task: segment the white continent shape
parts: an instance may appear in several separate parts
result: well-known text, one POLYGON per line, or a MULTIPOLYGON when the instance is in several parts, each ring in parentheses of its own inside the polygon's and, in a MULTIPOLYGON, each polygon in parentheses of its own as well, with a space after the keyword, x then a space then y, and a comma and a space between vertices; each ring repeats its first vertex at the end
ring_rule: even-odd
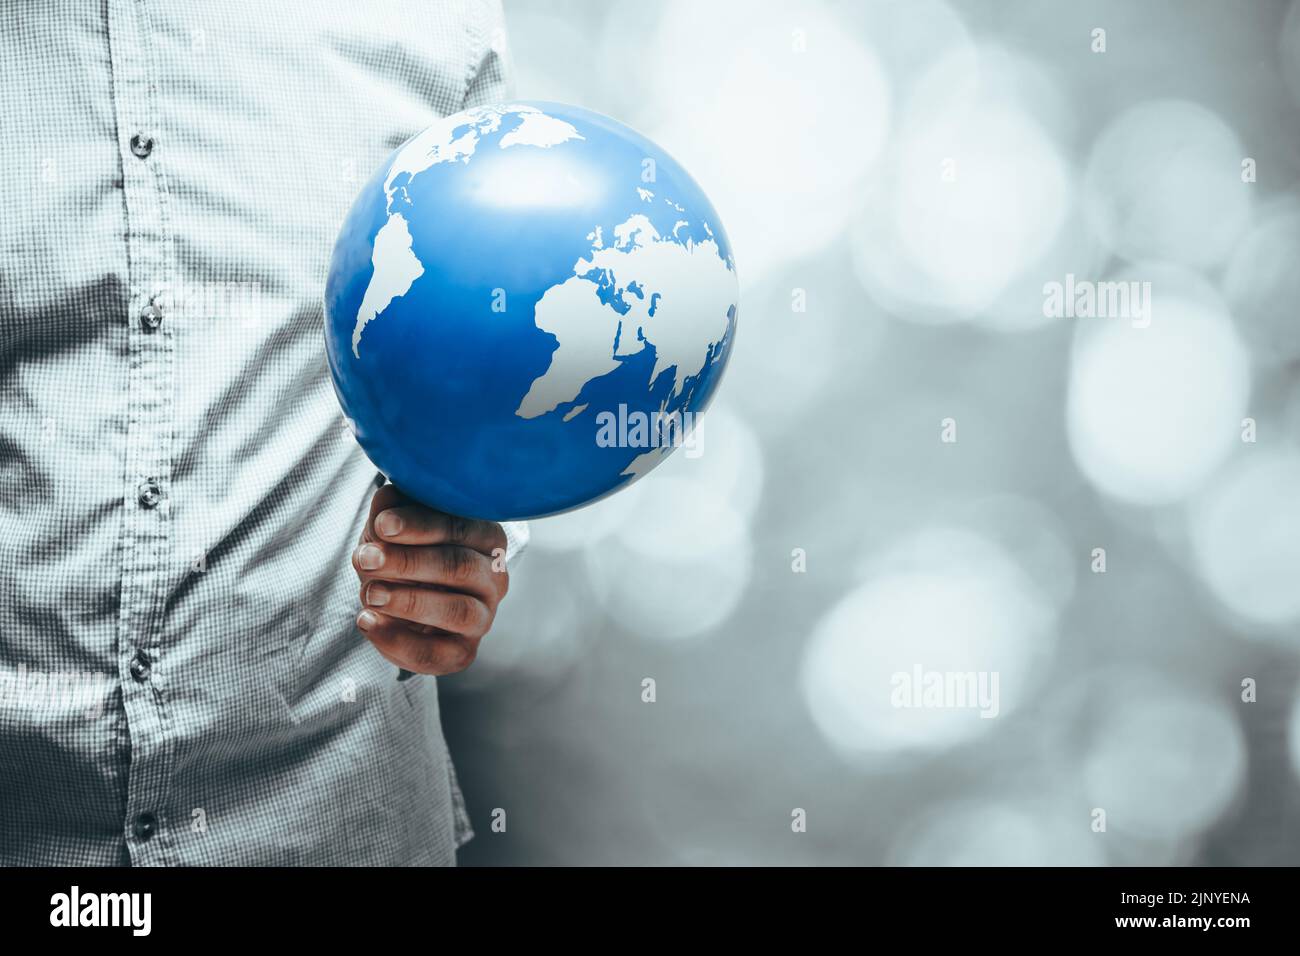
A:
POLYGON ((500 138, 499 147, 529 146, 547 148, 570 140, 583 138, 572 125, 525 104, 480 107, 451 117, 432 125, 407 143, 394 158, 384 182, 388 219, 376 234, 372 254, 373 273, 359 308, 352 337, 353 356, 359 358, 359 346, 364 328, 385 311, 394 299, 406 294, 425 269, 413 251, 409 227, 401 213, 393 211, 394 182, 404 172, 411 178, 437 164, 452 162, 469 162, 482 137, 498 131, 506 116, 519 116, 520 123, 500 138), (454 132, 467 125, 458 137, 454 132))
POLYGON ((515 413, 522 418, 539 417, 576 398, 587 382, 619 367, 619 359, 642 351, 648 343, 655 347, 656 360, 646 388, 667 368, 675 367, 673 388, 666 401, 680 395, 686 378, 702 372, 710 349, 725 337, 738 288, 736 277, 712 238, 699 243, 662 238, 648 218, 636 213, 615 228, 613 245, 604 246, 598 233, 594 236, 590 256, 577 260, 572 277, 546 291, 535 307, 535 325, 555 336, 559 343, 544 374, 535 379, 515 413), (599 299, 597 284, 584 276, 596 269, 605 271, 630 309, 623 315, 599 299), (641 291, 641 297, 627 289, 633 282, 641 291))

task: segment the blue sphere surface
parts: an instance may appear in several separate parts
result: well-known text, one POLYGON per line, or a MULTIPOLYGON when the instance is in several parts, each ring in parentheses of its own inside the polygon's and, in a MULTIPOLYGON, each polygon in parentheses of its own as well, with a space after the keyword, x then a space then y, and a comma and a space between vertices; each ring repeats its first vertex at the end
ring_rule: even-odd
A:
POLYGON ((329 364, 340 403, 364 451, 401 491, 434 508, 479 519, 514 520, 563 512, 598 499, 640 478, 681 444, 717 388, 735 338, 739 289, 731 248, 715 209, 683 168, 656 145, 616 120, 569 105, 523 101, 473 109, 445 118, 399 147, 364 186, 344 222, 334 249, 325 291, 325 332, 329 364))

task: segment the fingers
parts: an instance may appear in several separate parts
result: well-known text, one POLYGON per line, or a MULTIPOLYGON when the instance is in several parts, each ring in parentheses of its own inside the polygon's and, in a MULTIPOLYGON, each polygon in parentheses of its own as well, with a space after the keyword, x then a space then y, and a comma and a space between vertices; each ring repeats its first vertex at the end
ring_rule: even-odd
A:
POLYGON ((363 581, 378 580, 434 585, 455 590, 466 591, 495 606, 508 589, 508 574, 494 571, 491 558, 467 547, 454 545, 432 546, 409 546, 378 542, 363 542, 353 553, 353 565, 363 581))
POLYGON ((458 635, 448 635, 424 632, 419 627, 367 608, 358 617, 357 626, 385 658, 395 665, 413 672, 438 676, 459 672, 469 666, 476 656, 478 640, 458 635))
POLYGON ((429 626, 456 635, 477 639, 488 632, 495 613, 486 603, 468 594, 434 590, 426 587, 395 585, 380 581, 370 581, 362 587, 362 602, 366 607, 380 612, 386 616, 401 619, 410 623, 429 626))
POLYGON ((489 556, 498 549, 503 553, 507 545, 506 535, 501 525, 495 522, 458 517, 414 504, 387 504, 373 516, 375 538, 403 545, 457 545, 469 548, 489 556))
POLYGON ((491 626, 497 606, 508 590, 508 573, 495 571, 493 566, 508 546, 504 529, 497 523, 453 516, 416 504, 390 484, 379 488, 372 497, 368 519, 352 562, 362 582, 361 594, 363 607, 356 624, 387 660, 404 669, 423 674, 450 674, 468 667, 476 655, 479 640, 491 626))
POLYGON ((377 537, 374 530, 374 519, 378 514, 387 509, 406 503, 407 499, 391 484, 385 484, 372 495, 368 517, 363 529, 362 540, 367 541, 376 540, 377 537))

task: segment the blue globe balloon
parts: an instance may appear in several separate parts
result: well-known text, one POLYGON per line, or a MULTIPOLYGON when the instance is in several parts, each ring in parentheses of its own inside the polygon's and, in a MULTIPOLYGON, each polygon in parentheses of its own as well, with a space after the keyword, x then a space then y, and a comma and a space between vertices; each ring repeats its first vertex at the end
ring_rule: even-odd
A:
POLYGON ((400 490, 433 507, 468 517, 508 520, 555 514, 597 500, 645 475, 688 437, 718 385, 735 337, 739 290, 731 248, 716 211, 685 170, 655 144, 617 121, 578 107, 540 101, 473 108, 440 121, 399 147, 365 185, 345 220, 333 252, 325 295, 327 353, 338 397, 364 451, 400 490))

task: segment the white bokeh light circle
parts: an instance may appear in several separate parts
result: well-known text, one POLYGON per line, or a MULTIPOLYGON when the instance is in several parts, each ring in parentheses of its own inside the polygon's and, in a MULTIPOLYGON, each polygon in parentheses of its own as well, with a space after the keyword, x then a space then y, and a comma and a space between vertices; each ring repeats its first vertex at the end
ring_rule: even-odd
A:
POLYGON ((1257 624, 1283 625, 1300 619, 1300 453, 1290 447, 1280 450, 1241 442, 1237 457, 1191 506, 1191 533, 1197 569, 1213 595, 1235 615, 1257 624))
POLYGON ((722 389, 727 401, 737 407, 766 436, 818 420, 827 395, 848 377, 866 374, 881 346, 886 325, 881 313, 863 300, 856 284, 845 281, 844 256, 839 254, 816 260, 806 260, 743 285, 739 329, 722 389))
POLYGON ((1107 247, 1129 260, 1154 259, 1202 268, 1220 263, 1233 251, 1238 237, 1250 222, 1252 188, 1241 180, 1241 163, 1246 154, 1236 134, 1220 117, 1201 105, 1185 100, 1150 100, 1131 107, 1108 124, 1092 147, 1084 180, 1084 206, 1094 232, 1107 247))
POLYGON ((1223 290, 1241 333, 1258 362, 1280 364, 1300 358, 1300 326, 1295 317, 1296 304, 1300 301, 1300 213, 1300 199, 1289 196, 1260 211, 1251 229, 1242 237, 1229 261, 1223 280, 1223 290))
POLYGON ((482 642, 476 663, 459 680, 467 686, 492 684, 503 674, 520 674, 532 678, 553 678, 563 674, 580 660, 582 652, 594 641, 594 635, 584 632, 585 614, 580 606, 581 590, 570 586, 563 576, 572 572, 565 566, 537 566, 547 559, 536 556, 524 556, 512 571, 509 598, 501 602, 489 637, 482 642))
MULTIPOLYGON (((997 48, 959 49, 934 64, 912 94, 881 182, 871 194, 853 232, 854 266, 863 285, 882 306, 911 321, 940 322, 969 319, 989 311, 1022 278, 1031 274, 1034 290, 1056 262, 1084 261, 1079 250, 1088 244, 1062 234, 1074 211, 1075 176, 1050 135, 1007 88, 1012 77, 1040 76, 1033 63, 997 48)), ((1002 329, 1041 323, 1040 292, 1021 323, 999 316, 993 324, 1002 329)))
POLYGON ((1055 610, 1061 611, 1075 594, 1077 561, 1067 530, 1060 518, 1039 501, 1015 494, 999 494, 975 499, 957 499, 939 504, 932 515, 936 523, 947 524, 973 532, 999 547, 1019 565, 1041 595, 1055 610))
POLYGON ((1049 651, 1056 618, 1049 599, 1040 593, 1023 569, 997 545, 964 529, 936 528, 917 533, 882 555, 869 579, 834 606, 820 621, 804 653, 800 677, 804 700, 820 732, 849 761, 866 763, 897 752, 941 750, 990 731, 1029 695, 1031 676, 1049 651), (920 672, 997 674, 996 714, 983 718, 977 706, 902 706, 900 675, 913 675, 920 672))
POLYGON ((564 551, 581 550, 614 532, 636 507, 636 499, 641 482, 598 501, 563 514, 529 521, 531 535, 529 549, 541 551, 564 551))
POLYGON ((696 637, 713 630, 735 611, 752 575, 752 546, 747 523, 730 496, 715 485, 665 474, 621 492, 632 497, 632 506, 614 532, 587 545, 584 556, 587 578, 598 601, 609 615, 631 631, 651 640, 677 640, 696 637))
POLYGON ((1246 759, 1244 738, 1236 719, 1222 702, 1152 673, 1111 693, 1093 709, 1098 719, 1082 758, 1082 771, 1089 806, 1104 809, 1108 831, 1171 842, 1189 838, 1213 824, 1227 809, 1243 781, 1246 759))
POLYGON ((1066 416, 1070 448, 1082 472, 1096 487, 1122 501, 1145 505, 1180 501, 1203 481, 1237 443, 1250 389, 1249 357, 1220 301, 1211 293, 1183 285, 1154 269, 1136 273, 1151 277, 1150 325, 1142 329, 1126 318, 1078 319, 1071 357, 1066 416))
MULTIPOLYGON (((746 519, 752 516, 761 497, 764 480, 764 466, 758 437, 746 421, 727 405, 716 401, 698 421, 695 432, 658 467, 648 481, 655 482, 667 477, 677 477, 714 496, 725 498, 736 513, 746 519)), ((632 515, 639 506, 639 497, 644 491, 639 482, 595 503, 567 513, 530 522, 531 537, 530 548, 557 552, 582 550, 616 532, 632 515)))
POLYGON ((994 107, 971 114, 949 116, 939 123, 911 132, 902 144, 900 162, 904 171, 893 209, 896 227, 908 253, 930 281, 947 285, 961 308, 978 309, 987 304, 1040 249, 1051 241, 1064 220, 1070 188, 1065 167, 1057 151, 1024 114, 994 107), (944 183, 934 160, 953 159, 953 181, 944 183))
POLYGON ((694 447, 675 450, 670 458, 657 469, 654 474, 681 478, 727 500, 734 511, 746 520, 752 517, 761 497, 764 481, 764 466, 758 437, 748 423, 728 405, 716 402, 699 421, 692 439, 696 443, 694 447))
POLYGON ((901 106, 914 96, 917 85, 927 74, 927 69, 941 59, 953 57, 973 48, 970 31, 964 20, 951 5, 941 0, 909 0, 903 3, 862 3, 850 0, 838 4, 834 12, 852 30, 863 36, 888 38, 888 42, 878 44, 878 56, 891 77, 894 104, 901 106))
POLYGON ((493 38, 493 47, 503 46, 517 89, 528 90, 528 99, 580 104, 602 112, 610 112, 615 103, 605 103, 605 97, 618 94, 619 85, 593 90, 590 77, 594 52, 585 25, 571 17, 564 16, 554 8, 540 4, 513 4, 507 14, 507 30, 501 37, 493 38), (510 43, 511 38, 526 38, 527 42, 520 44, 510 43))
POLYGON ((1038 809, 1010 802, 972 801, 938 806, 902 832, 891 848, 889 864, 905 866, 1089 866, 1103 864, 1104 858, 1090 832, 1072 824, 1069 819, 1055 819, 1038 809))
POLYGON ((716 206, 732 242, 740 274, 763 275, 778 264, 816 254, 833 244, 848 223, 857 195, 884 142, 889 122, 889 81, 873 52, 817 3, 773 7, 758 17, 751 3, 678 1, 669 5, 647 50, 637 55, 656 65, 656 82, 639 127, 684 164, 716 206), (709 62, 709 82, 700 83, 697 65, 709 62))

